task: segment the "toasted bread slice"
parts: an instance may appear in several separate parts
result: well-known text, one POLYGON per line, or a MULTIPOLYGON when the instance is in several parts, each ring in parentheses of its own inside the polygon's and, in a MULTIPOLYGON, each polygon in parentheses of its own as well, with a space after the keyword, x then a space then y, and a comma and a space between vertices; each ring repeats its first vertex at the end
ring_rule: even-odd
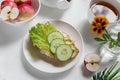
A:
POLYGON ((55 55, 51 52, 52 53, 49 52, 38 49, 39 50, 40 50, 40 54, 39 55, 41 59, 56 66, 62 66, 69 62, 76 57, 79 52, 78 48, 75 46, 75 42, 72 40, 71 39, 69 35, 63 32, 60 32, 63 34, 64 38, 66 44, 70 44, 72 49, 73 49, 73 54, 71 58, 72 59, 70 59, 67 61, 59 61, 55 55))
POLYGON ((32 48, 31 54, 32 56, 36 56, 37 58, 38 59, 43 60, 47 62, 56 66, 63 66, 67 63, 68 63, 74 59, 77 55, 79 52, 78 48, 75 46, 75 42, 72 40, 71 39, 69 35, 63 32, 60 32, 63 34, 65 43, 68 44, 70 44, 73 51, 73 55, 72 56, 69 60, 65 61, 61 61, 57 59, 56 55, 55 55, 51 52, 52 53, 42 50, 41 51, 38 47, 34 46, 33 45, 31 38, 29 38, 29 42, 30 50, 32 48), (35 52, 37 53, 34 53, 35 52))

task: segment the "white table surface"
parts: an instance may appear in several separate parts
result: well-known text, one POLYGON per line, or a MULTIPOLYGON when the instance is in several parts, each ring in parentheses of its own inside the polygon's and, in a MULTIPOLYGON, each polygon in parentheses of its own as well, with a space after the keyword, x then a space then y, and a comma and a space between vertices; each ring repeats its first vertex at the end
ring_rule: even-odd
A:
POLYGON ((10 26, 12 25, 5 24, 1 22, 0 23, 0 80, 89 80, 89 78, 82 69, 81 67, 83 63, 84 57, 87 53, 94 53, 98 47, 98 44, 96 44, 93 38, 93 34, 92 36, 89 31, 90 29, 89 22, 88 24, 87 17, 87 13, 89 5, 90 0, 73 0, 72 6, 69 9, 65 11, 49 8, 42 5, 40 12, 37 17, 35 17, 29 24, 10 26), (81 52, 81 57, 79 61, 75 67, 63 73, 55 74, 49 74, 41 73, 37 73, 36 70, 29 66, 31 65, 27 64, 23 56, 22 46, 22 42, 25 35, 30 27, 38 22, 45 20, 49 20, 50 19, 59 19, 64 21, 72 25, 78 30, 79 30, 83 37, 84 41, 84 50, 82 54, 81 52))

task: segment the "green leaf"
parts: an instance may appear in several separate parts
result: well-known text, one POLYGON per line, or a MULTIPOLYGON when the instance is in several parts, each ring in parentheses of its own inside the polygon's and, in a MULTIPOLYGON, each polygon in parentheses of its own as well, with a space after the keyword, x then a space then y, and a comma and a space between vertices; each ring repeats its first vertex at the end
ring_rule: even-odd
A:
POLYGON ((119 48, 120 46, 120 41, 117 41, 116 44, 119 48))
POLYGON ((105 41, 105 40, 97 37, 95 38, 94 39, 99 42, 104 41, 105 41))
POLYGON ((41 50, 45 51, 50 52, 50 46, 47 39, 49 33, 50 34, 52 32, 57 31, 53 24, 50 23, 50 22, 46 22, 48 23, 42 24, 39 23, 32 27, 29 31, 29 35, 32 41, 34 46, 35 46, 41 50))
POLYGON ((98 80, 102 80, 101 73, 100 71, 98 74, 97 72, 97 78, 98 80))
POLYGON ((108 78, 108 77, 112 72, 114 68, 115 68, 118 63, 117 63, 113 65, 109 68, 108 69, 105 75, 106 78, 108 78))
POLYGON ((96 41, 100 42, 100 44, 103 44, 108 43, 106 42, 108 41, 101 38, 98 37, 94 38, 96 41))
POLYGON ((105 68, 104 71, 103 71, 101 76, 103 80, 104 80, 105 74, 107 70, 107 68, 105 68))
POLYGON ((110 41, 112 39, 108 31, 105 29, 106 34, 110 41))
POLYGON ((103 45, 101 44, 106 44, 107 42, 108 41, 103 41, 99 44, 103 45))
POLYGON ((116 77, 111 80, 120 80, 120 75, 116 77))
POLYGON ((97 80, 97 79, 96 75, 93 75, 93 80, 97 80))
POLYGON ((115 71, 113 73, 113 71, 118 63, 119 62, 116 63, 110 67, 109 68, 105 68, 102 72, 99 72, 93 76, 93 80, 120 80, 120 75, 118 75, 117 74, 120 72, 120 68, 119 68, 115 71), (116 75, 117 75, 117 77, 115 77, 116 75))
POLYGON ((110 35, 104 34, 103 33, 103 37, 105 40, 109 40, 110 39, 109 36, 110 35))
POLYGON ((120 32, 118 32, 118 39, 116 40, 120 41, 120 32))
POLYGON ((109 48, 113 48, 115 44, 116 43, 112 40, 109 44, 109 48))
POLYGON ((109 76, 108 80, 112 79, 120 72, 120 68, 119 67, 116 71, 109 76))

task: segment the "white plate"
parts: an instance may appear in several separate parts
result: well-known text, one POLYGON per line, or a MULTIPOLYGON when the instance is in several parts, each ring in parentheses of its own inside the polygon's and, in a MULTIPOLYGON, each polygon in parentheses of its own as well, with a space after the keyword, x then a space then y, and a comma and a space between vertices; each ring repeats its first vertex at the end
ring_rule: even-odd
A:
POLYGON ((79 54, 77 55, 75 59, 63 66, 59 67, 58 67, 46 62, 39 58, 39 54, 38 50, 37 50, 33 47, 31 42, 30 41, 29 35, 28 34, 26 35, 24 40, 23 43, 23 49, 24 55, 26 59, 32 67, 38 69, 36 70, 48 73, 57 73, 65 71, 71 68, 77 63, 78 63, 81 57, 82 52, 83 48, 83 41, 82 37, 78 31, 69 24, 61 21, 56 21, 56 20, 54 21, 49 21, 52 22, 60 32, 61 31, 62 31, 70 35, 72 39, 73 40, 74 40, 76 45, 79 50, 79 54))

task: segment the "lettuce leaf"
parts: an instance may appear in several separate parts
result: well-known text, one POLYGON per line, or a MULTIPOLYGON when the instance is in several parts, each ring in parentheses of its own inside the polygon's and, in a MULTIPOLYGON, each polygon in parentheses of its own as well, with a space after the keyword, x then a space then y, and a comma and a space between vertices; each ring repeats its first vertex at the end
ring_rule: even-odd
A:
POLYGON ((29 31, 29 35, 33 43, 34 44, 32 45, 37 47, 41 50, 50 52, 50 46, 47 39, 48 35, 52 32, 57 31, 57 30, 52 23, 48 22, 44 24, 38 23, 37 22, 36 26, 33 26, 29 31))

